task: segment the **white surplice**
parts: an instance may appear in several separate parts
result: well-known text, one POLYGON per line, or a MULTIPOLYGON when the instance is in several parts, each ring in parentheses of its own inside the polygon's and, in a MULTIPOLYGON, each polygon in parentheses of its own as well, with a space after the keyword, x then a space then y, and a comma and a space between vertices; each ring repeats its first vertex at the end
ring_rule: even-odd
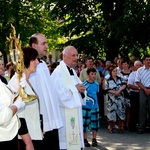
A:
MULTIPOLYGON (((20 110, 17 112, 17 116, 20 118, 24 118, 27 124, 27 127, 32 140, 42 140, 43 138, 43 134, 42 134, 40 118, 39 107, 38 99, 35 100, 30 102, 25 103, 25 107, 20 110)), ((10 80, 8 84, 9 87, 16 92, 19 93, 20 88, 18 78, 16 73, 10 80), (15 86, 15 90, 14 88, 15 86)), ((32 89, 29 85, 28 83, 27 83, 24 88, 25 92, 29 95, 35 95, 34 91, 32 89)), ((21 139, 20 135, 19 138, 20 139, 21 139)))
MULTIPOLYGON (((39 103, 37 98, 36 100, 29 102, 26 103, 25 107, 18 112, 18 117, 21 118, 25 118, 27 124, 28 130, 32 140, 42 140, 43 138, 43 136, 41 128, 40 114, 39 109, 39 103)), ((25 87, 25 92, 29 95, 35 95, 35 94, 32 90, 30 86, 27 84, 25 87)))
MULTIPOLYGON (((82 112, 82 105, 85 104, 85 99, 87 98, 82 99, 80 94, 77 89, 75 85, 79 83, 82 83, 80 79, 78 77, 75 71, 73 69, 74 75, 75 76, 72 76, 70 75, 66 65, 64 62, 65 61, 61 61, 59 65, 53 72, 51 76, 51 78, 53 82, 54 89, 55 89, 58 96, 59 104, 63 121, 63 127, 59 129, 59 135, 60 149, 66 149, 67 145, 66 144, 66 118, 65 109, 67 108, 71 109, 72 108, 77 108, 78 113, 79 125, 80 135, 80 139, 81 147, 84 147, 83 136, 83 131, 82 112)), ((86 97, 86 92, 85 95, 86 97)))
POLYGON ((31 84, 32 85, 34 90, 38 96, 40 105, 40 114, 44 115, 43 116, 43 127, 45 132, 50 131, 54 129, 60 129, 58 128, 62 127, 62 120, 61 118, 59 106, 57 96, 54 91, 51 83, 50 74, 47 66, 45 62, 43 60, 41 64, 40 62, 38 66, 37 65, 37 70, 35 73, 31 74, 29 80, 31 84))

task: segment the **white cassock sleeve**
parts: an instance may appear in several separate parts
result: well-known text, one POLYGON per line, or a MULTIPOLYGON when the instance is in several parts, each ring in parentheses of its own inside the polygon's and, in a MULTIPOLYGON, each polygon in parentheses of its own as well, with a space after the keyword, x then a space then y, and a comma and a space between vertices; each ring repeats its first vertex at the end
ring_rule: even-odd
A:
POLYGON ((71 105, 72 105, 73 93, 74 90, 76 90, 72 87, 70 87, 66 88, 63 82, 63 80, 61 74, 60 74, 57 72, 55 72, 55 73, 51 75, 51 79, 53 84, 54 89, 56 92, 58 97, 59 105, 63 107, 67 107, 71 105))
MULTIPOLYGON (((11 108, 1 103, 0 104, 0 126, 7 126, 11 120, 13 116, 13 112, 12 112, 11 108)), ((0 100, 2 98, 0 95, 0 100)))
POLYGON ((67 108, 71 108, 80 107, 82 106, 81 98, 82 99, 75 86, 76 85, 71 86, 71 85, 69 86, 65 86, 62 75, 59 69, 56 70, 55 69, 51 76, 51 78, 53 85, 54 89, 56 92, 58 97, 59 105, 59 106, 67 108))

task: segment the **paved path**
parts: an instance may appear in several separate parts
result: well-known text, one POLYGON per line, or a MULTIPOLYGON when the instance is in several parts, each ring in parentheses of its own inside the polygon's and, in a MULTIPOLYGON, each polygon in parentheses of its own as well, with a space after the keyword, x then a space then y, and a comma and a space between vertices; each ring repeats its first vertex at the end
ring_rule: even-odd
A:
MULTIPOLYGON (((104 125, 103 124, 98 132, 97 140, 98 142, 98 147, 96 148, 92 147, 88 148, 85 148, 85 150, 150 150, 150 131, 149 133, 141 134, 137 134, 136 132, 132 132, 126 131, 122 134, 120 134, 116 131, 118 130, 114 130, 115 132, 114 134, 110 134, 108 133, 107 124, 104 125)), ((88 133, 88 139, 89 143, 91 143, 92 139, 91 133, 88 133)))

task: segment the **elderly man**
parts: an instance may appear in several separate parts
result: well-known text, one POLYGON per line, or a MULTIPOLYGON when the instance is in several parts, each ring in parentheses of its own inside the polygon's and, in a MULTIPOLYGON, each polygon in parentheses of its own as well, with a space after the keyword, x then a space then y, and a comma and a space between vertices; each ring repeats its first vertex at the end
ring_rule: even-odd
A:
POLYGON ((112 63, 111 64, 111 60, 110 62, 109 60, 105 62, 105 67, 103 73, 104 78, 108 78, 109 76, 109 69, 112 63))
POLYGON ((142 65, 141 61, 135 61, 134 64, 135 71, 131 72, 130 76, 129 74, 128 83, 128 88, 130 88, 130 95, 131 111, 130 122, 129 126, 129 130, 132 132, 137 131, 137 125, 139 122, 139 87, 135 82, 136 73, 139 68, 143 66, 142 65))
POLYGON ((63 127, 59 129, 59 133, 60 149, 70 150, 73 149, 79 150, 84 147, 83 136, 83 132, 82 111, 82 104, 85 104, 86 93, 85 92, 85 87, 80 80, 77 75, 73 67, 76 65, 78 57, 78 53, 74 46, 67 46, 63 51, 63 61, 61 61, 59 66, 54 70, 51 76, 53 83, 53 85, 54 89, 58 96, 59 104, 63 121, 63 127))
POLYGON ((147 112, 150 112, 150 55, 145 55, 143 59, 144 66, 138 69, 136 75, 135 81, 138 86, 139 86, 140 90, 139 105, 139 126, 138 133, 141 134, 145 132, 146 121, 147 107, 149 111, 147 112))

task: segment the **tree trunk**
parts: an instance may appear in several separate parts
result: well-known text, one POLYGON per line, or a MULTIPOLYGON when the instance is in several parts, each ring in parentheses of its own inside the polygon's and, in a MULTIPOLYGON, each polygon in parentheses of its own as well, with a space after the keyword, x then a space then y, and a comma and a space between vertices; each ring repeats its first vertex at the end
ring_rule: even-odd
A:
POLYGON ((119 49, 120 43, 119 45, 119 41, 115 41, 114 39, 108 39, 107 46, 108 50, 106 52, 106 60, 109 60, 113 62, 114 58, 117 56, 118 56, 119 49))

